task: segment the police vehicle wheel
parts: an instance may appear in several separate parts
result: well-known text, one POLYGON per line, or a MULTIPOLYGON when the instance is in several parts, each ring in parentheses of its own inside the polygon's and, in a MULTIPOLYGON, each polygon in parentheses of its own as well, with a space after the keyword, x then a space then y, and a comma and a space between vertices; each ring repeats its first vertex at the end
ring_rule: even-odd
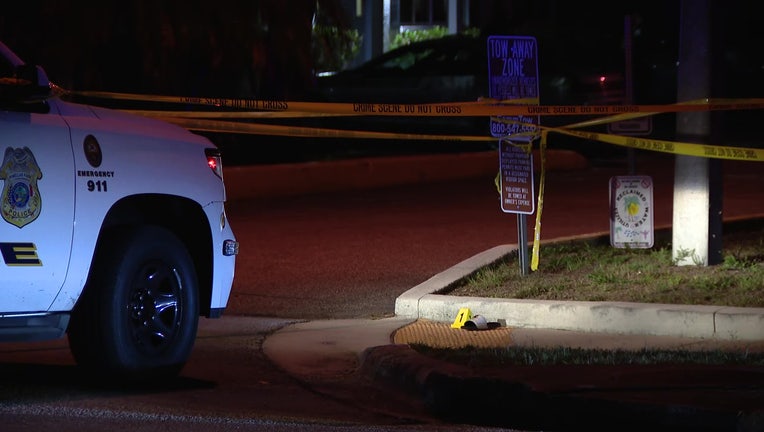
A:
POLYGON ((180 371, 191 352, 196 335, 199 315, 197 282, 193 261, 182 242, 168 230, 154 226, 121 230, 100 243, 90 277, 84 292, 73 313, 69 334, 70 347, 76 362, 88 371, 117 378, 160 380, 173 377, 180 371))

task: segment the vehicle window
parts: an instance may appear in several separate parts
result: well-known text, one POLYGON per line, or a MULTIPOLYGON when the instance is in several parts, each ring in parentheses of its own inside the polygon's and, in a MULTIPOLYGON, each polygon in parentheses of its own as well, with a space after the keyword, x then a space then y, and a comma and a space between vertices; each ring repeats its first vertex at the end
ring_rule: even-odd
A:
POLYGON ((5 58, 0 58, 0 109, 10 111, 42 113, 48 113, 50 107, 46 101, 38 99, 30 100, 23 96, 25 89, 19 86, 19 82, 16 76, 16 67, 5 58))
POLYGON ((47 113, 50 107, 43 97, 39 93, 39 89, 33 86, 32 80, 36 78, 33 76, 25 76, 21 78, 17 75, 19 70, 14 64, 4 57, 0 57, 0 110, 41 113, 47 113))
POLYGON ((484 61, 478 57, 480 50, 475 49, 472 43, 449 43, 447 44, 432 44, 424 46, 410 46, 391 52, 374 62, 368 64, 362 70, 365 77, 383 77, 394 76, 403 74, 407 76, 420 76, 450 74, 474 74, 477 70, 482 70, 484 61), (477 59, 478 63, 474 63, 477 59))
POLYGON ((394 70, 396 69, 405 71, 417 66, 435 53, 435 49, 422 49, 424 50, 413 51, 409 51, 399 56, 390 59, 381 65, 380 72, 383 70, 394 70))
POLYGON ((413 67, 420 76, 435 75, 455 75, 469 73, 475 70, 475 66, 470 64, 472 57, 471 53, 467 49, 459 47, 437 50, 433 49, 428 51, 427 55, 420 57, 413 67))
POLYGON ((4 58, 0 58, 0 79, 4 79, 13 77, 14 73, 14 68, 12 64, 8 60, 4 58))
POLYGON ((461 47, 456 49, 448 59, 443 61, 446 62, 443 66, 448 68, 452 73, 467 74, 483 73, 482 70, 485 63, 483 58, 479 58, 475 53, 475 52, 466 47, 461 47))

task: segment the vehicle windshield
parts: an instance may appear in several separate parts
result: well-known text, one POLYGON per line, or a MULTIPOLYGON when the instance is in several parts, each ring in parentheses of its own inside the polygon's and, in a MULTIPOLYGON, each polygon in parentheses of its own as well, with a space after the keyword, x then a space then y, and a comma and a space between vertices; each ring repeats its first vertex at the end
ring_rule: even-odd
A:
POLYGON ((414 73, 414 71, 425 75, 459 73, 476 69, 468 63, 476 60, 476 56, 483 52, 475 48, 479 45, 475 41, 472 45, 465 43, 454 44, 440 43, 414 44, 391 51, 375 60, 369 62, 357 70, 369 76, 378 76, 382 77, 394 72, 414 73))

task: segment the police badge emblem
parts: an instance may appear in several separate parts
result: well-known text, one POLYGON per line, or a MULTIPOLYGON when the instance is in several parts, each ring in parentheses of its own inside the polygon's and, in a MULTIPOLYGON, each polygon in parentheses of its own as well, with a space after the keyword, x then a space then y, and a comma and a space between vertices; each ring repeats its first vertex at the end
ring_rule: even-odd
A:
POLYGON ((4 186, 2 192, 2 201, 0 207, 0 213, 5 221, 20 228, 32 222, 39 216, 41 209, 41 198, 36 181, 42 178, 42 173, 29 147, 17 148, 8 147, 5 151, 3 161, 0 167, 0 180, 4 180, 4 186))

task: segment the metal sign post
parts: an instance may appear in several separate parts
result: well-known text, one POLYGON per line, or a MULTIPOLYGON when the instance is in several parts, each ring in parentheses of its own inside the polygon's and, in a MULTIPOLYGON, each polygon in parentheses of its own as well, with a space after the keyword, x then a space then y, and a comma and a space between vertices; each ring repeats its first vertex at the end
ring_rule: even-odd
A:
MULTIPOLYGON (((529 275, 529 261, 527 227, 527 214, 532 214, 535 210, 533 169, 532 154, 527 152, 511 141, 503 139, 499 143, 500 163, 500 180, 499 185, 501 193, 501 210, 507 213, 516 213, 518 222, 518 253, 521 275, 529 275)), ((529 145, 526 141, 523 145, 529 145)))
MULTIPOLYGON (((491 117, 490 130, 492 136, 501 138, 499 144, 499 157, 500 167, 499 184, 502 211, 517 214, 519 259, 521 274, 525 275, 529 274, 529 262, 526 215, 534 212, 535 196, 530 134, 536 133, 539 117, 491 117)), ((517 99, 538 99, 539 93, 537 44, 535 38, 522 36, 489 36, 487 41, 488 55, 489 97, 503 101, 517 99)))

